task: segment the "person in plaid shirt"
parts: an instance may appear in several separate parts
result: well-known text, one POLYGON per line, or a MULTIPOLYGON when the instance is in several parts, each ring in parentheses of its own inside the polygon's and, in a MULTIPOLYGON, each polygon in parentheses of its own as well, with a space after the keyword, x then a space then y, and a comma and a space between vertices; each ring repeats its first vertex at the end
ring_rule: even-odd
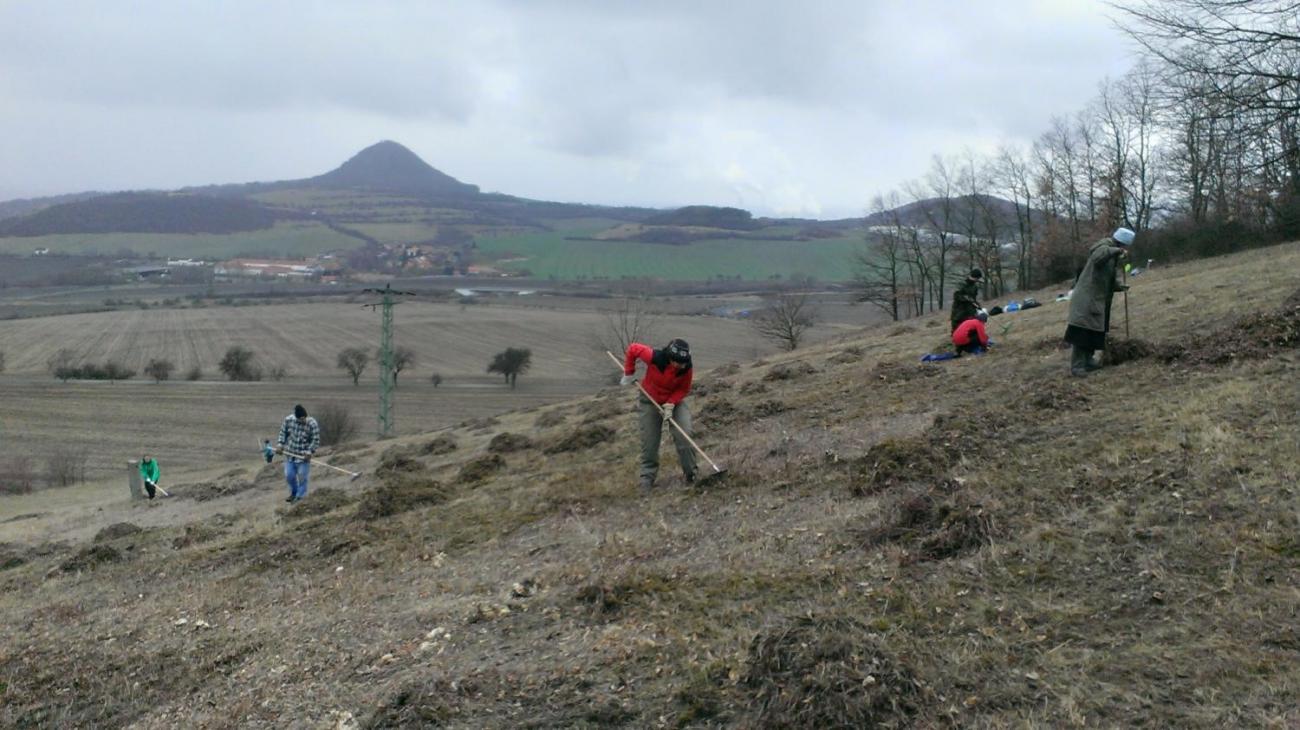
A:
POLYGON ((301 500, 307 493, 311 457, 320 444, 320 430, 316 420, 308 416, 306 409, 299 403, 294 408, 294 413, 285 418, 280 430, 276 452, 284 454, 287 450, 285 462, 285 477, 290 489, 290 495, 285 501, 291 503, 301 500))

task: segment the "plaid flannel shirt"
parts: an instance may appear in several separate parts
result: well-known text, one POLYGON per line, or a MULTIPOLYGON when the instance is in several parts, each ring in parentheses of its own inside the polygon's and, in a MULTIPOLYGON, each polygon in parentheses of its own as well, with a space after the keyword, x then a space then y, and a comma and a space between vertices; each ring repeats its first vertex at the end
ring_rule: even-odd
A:
MULTIPOLYGON (((285 418, 279 434, 278 445, 282 447, 287 451, 310 456, 320 446, 320 431, 316 420, 310 416, 301 423, 292 415, 291 415, 285 418)), ((302 461, 293 457, 287 457, 295 461, 302 461)))

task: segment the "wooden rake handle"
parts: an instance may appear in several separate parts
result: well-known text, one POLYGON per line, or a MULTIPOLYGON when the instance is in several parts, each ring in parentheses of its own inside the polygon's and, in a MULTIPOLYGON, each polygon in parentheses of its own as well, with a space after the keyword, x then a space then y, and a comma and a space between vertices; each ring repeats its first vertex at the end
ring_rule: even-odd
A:
MULTIPOLYGON (((311 463, 343 473, 355 478, 359 476, 359 472, 353 472, 327 463, 323 461, 318 461, 313 458, 307 463, 311 463)), ((280 451, 285 455, 307 460, 307 455, 300 454, 283 449, 280 451)))
MULTIPOLYGON (((712 467, 714 471, 719 473, 723 471, 679 424, 670 416, 665 415, 665 418, 688 442, 712 467)), ((648 392, 645 390, 640 381, 634 381, 641 392, 649 402, 656 405, 663 412, 662 406, 658 406, 648 392)), ((624 365, 612 352, 606 351, 606 353, 622 371, 624 365)))

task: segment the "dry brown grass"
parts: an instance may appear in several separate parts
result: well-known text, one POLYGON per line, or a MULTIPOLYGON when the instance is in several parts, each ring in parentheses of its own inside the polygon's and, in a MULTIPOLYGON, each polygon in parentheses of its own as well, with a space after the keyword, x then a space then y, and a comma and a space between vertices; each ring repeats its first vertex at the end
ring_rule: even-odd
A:
MULTIPOLYGON (((634 396, 621 389, 576 402, 535 438, 548 444, 595 425, 611 429, 607 437, 535 458, 523 451, 485 478, 443 489, 500 434, 536 430, 537 413, 516 413, 446 431, 458 448, 430 452, 426 434, 347 452, 367 476, 341 487, 361 501, 300 519, 274 520, 283 493, 278 483, 210 501, 124 506, 72 488, 88 506, 79 512, 29 495, 3 498, 16 514, 53 514, 1 525, 0 613, 9 630, 0 639, 1 726, 271 727, 333 725, 346 711, 369 727, 796 727, 889 725, 900 727, 1288 727, 1300 722, 1296 617, 1300 396, 1295 349, 1287 345, 1258 358, 1186 366, 1147 356, 1070 381, 1066 353, 1038 346, 1064 329, 1064 307, 1050 304, 1006 317, 1013 325, 993 353, 924 370, 915 364, 934 334, 925 321, 727 371, 732 387, 697 401, 700 443, 732 473, 724 488, 694 490, 672 480, 650 498, 637 498, 634 396), (146 529, 101 544, 117 555, 85 554, 94 533, 117 521, 146 529), (437 499, 359 514, 395 486, 437 499), (772 369, 802 359, 821 372, 765 380, 772 369), (214 525, 205 542, 172 547, 198 524, 214 525), (55 524, 69 544, 42 542, 55 524), (834 356, 860 347, 860 360, 834 356)), ((1292 246, 1143 275, 1129 295, 1135 336, 1160 347, 1207 317, 1227 321, 1243 306, 1271 312, 1294 290, 1300 247, 1292 246)), ((672 474, 674 455, 665 445, 663 472, 672 474)))

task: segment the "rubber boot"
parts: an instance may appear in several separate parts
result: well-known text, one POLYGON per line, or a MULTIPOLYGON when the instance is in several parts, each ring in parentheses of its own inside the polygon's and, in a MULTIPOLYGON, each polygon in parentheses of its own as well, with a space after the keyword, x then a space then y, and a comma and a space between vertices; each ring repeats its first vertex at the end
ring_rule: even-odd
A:
POLYGON ((1070 370, 1072 376, 1077 377, 1085 377, 1090 371, 1088 364, 1091 359, 1092 351, 1080 347, 1076 345, 1072 345, 1071 351, 1070 370))

